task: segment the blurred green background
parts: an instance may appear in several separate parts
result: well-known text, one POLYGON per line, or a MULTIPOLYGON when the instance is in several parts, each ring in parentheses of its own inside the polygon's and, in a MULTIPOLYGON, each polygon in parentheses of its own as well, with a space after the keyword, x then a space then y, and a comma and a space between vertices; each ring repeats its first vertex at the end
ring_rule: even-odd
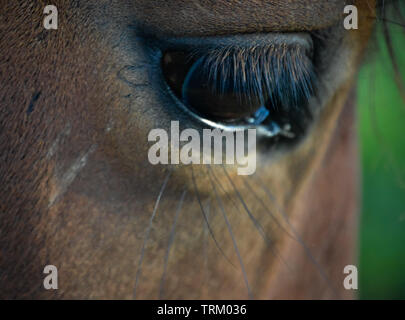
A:
MULTIPOLYGON (((360 137, 363 191, 362 212, 360 228, 359 295, 361 299, 405 299, 405 104, 395 83, 395 76, 387 48, 383 40, 381 28, 379 28, 374 46, 378 45, 378 53, 369 59, 360 72, 358 84, 358 128, 360 137)), ((392 36, 400 70, 405 80, 405 31, 399 27, 391 27, 392 36)))

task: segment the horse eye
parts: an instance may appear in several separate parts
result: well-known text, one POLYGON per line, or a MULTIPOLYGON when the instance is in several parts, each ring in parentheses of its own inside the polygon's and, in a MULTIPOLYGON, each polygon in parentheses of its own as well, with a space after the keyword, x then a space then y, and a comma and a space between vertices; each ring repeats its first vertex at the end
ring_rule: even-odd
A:
MULTIPOLYGON (((287 128, 293 128, 296 133, 306 126, 302 123, 308 119, 306 106, 312 94, 314 76, 312 58, 304 47, 297 45, 271 45, 267 46, 246 48, 242 47, 229 47, 205 49, 200 52, 168 51, 163 54, 162 61, 162 71, 168 86, 185 108, 198 118, 208 120, 212 123, 228 126, 259 126, 267 131, 267 136, 275 136, 287 128)), ((291 132, 286 135, 292 136, 296 134, 291 132)))
MULTIPOLYGON (((233 122, 254 119, 259 122, 258 116, 262 117, 269 112, 264 107, 265 102, 263 97, 259 94, 253 95, 241 85, 238 85, 232 81, 219 80, 220 75, 211 73, 209 71, 203 57, 196 59, 190 59, 183 53, 176 52, 174 53, 166 53, 163 59, 163 70, 167 81, 172 89, 184 104, 195 113, 205 118, 215 121, 233 122)), ((230 71, 229 78, 235 79, 234 71, 230 71)))

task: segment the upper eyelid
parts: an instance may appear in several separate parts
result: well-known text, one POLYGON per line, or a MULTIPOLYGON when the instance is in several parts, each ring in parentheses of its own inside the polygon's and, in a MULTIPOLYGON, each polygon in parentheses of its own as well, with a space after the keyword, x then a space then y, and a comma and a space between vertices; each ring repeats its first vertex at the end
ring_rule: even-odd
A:
POLYGON ((171 50, 183 50, 196 51, 208 49, 227 47, 236 47, 234 48, 247 47, 264 46, 270 44, 279 44, 292 43, 300 45, 308 50, 312 50, 312 40, 310 34, 305 32, 300 33, 288 33, 246 34, 240 34, 228 36, 191 37, 162 38, 150 37, 146 40, 152 47, 159 47, 162 51, 171 50))
POLYGON ((191 36, 198 37, 221 35, 244 34, 278 32, 307 32, 329 27, 334 24, 342 21, 343 11, 346 1, 342 0, 312 0, 311 6, 299 1, 243 1, 221 0, 214 1, 164 0, 156 0, 152 6, 149 1, 135 1, 133 8, 136 20, 139 26, 150 33, 162 37, 180 37, 191 36))

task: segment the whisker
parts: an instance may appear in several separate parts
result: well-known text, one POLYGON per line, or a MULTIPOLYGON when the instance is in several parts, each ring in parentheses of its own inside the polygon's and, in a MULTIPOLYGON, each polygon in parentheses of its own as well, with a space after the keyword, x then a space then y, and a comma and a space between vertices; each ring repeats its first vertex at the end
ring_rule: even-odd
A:
POLYGON ((226 194, 227 198, 232 204, 239 213, 242 213, 235 201, 234 201, 228 192, 226 192, 224 188, 218 178, 214 173, 211 167, 208 164, 208 172, 214 179, 217 185, 224 194, 226 194))
MULTIPOLYGON (((204 270, 208 269, 207 268, 208 262, 208 236, 208 229, 206 224, 204 224, 203 228, 203 234, 204 240, 203 244, 204 256, 204 270)), ((211 208, 211 197, 207 206, 206 212, 207 220, 209 221, 212 209, 211 208)))
MULTIPOLYGON (((285 229, 271 211, 266 205, 261 197, 256 194, 258 193, 255 192, 253 187, 247 182, 246 177, 245 179, 244 177, 243 182, 247 189, 251 192, 261 205, 266 211, 271 218, 281 230, 285 232, 289 237, 295 240, 297 240, 294 235, 293 235, 285 229)), ((275 247, 274 250, 276 254, 281 260, 286 267, 291 271, 292 271, 291 267, 285 260, 275 247)))
POLYGON ((285 229, 283 225, 281 225, 281 224, 271 211, 266 205, 261 197, 255 192, 253 187, 247 182, 246 178, 244 178, 243 181, 244 184, 249 191, 250 192, 251 192, 261 205, 266 211, 271 218, 281 230, 283 230, 289 237, 294 238, 294 236, 285 229))
POLYGON ((230 235, 233 243, 234 248, 238 258, 243 276, 248 292, 249 299, 252 299, 252 294, 246 272, 241 255, 240 254, 232 229, 231 225, 228 219, 221 199, 217 191, 214 183, 210 175, 208 175, 209 178, 216 198, 225 221, 230 235))
POLYGON ((169 239, 168 245, 165 256, 164 263, 164 269, 162 275, 160 286, 159 300, 160 299, 162 299, 164 292, 164 283, 165 283, 167 267, 169 258, 170 252, 171 247, 174 241, 175 232, 178 219, 180 213, 183 205, 185 196, 187 192, 186 188, 182 193, 176 212, 174 220, 172 226, 169 239))
POLYGON ((216 246, 221 253, 224 257, 232 266, 236 268, 235 266, 226 255, 222 249, 219 245, 215 237, 204 210, 196 182, 195 176, 194 173, 193 166, 189 166, 191 167, 193 186, 194 184, 195 193, 202 213, 206 224, 211 236, 214 241, 216 246))
POLYGON ((224 166, 222 164, 222 167, 226 176, 228 180, 231 184, 237 196, 248 215, 250 219, 265 241, 269 246, 272 242, 268 237, 263 229, 262 225, 260 223, 253 215, 249 209, 239 191, 236 187, 229 175, 224 166))
MULTIPOLYGON (((245 203, 244 207, 254 225, 258 230, 261 236, 264 240, 266 244, 270 249, 275 257, 278 257, 287 268, 291 271, 292 271, 291 267, 289 265, 281 255, 281 254, 274 245, 274 241, 269 238, 260 223, 251 213, 246 204, 245 203)), ((242 197, 236 187, 233 183, 226 171, 227 170, 223 167, 235 191, 240 194, 239 195, 238 197, 243 205, 244 201, 242 197)), ((224 190, 221 184, 215 175, 210 167, 211 166, 208 166, 210 170, 211 173, 216 180, 217 184, 223 191, 224 193, 224 190)), ((238 211, 240 212, 239 208, 233 202, 231 198, 232 202, 238 211)), ((289 234, 287 231, 285 233, 289 234)))
POLYGON ((256 177, 260 183, 262 188, 266 193, 277 209, 282 215, 286 222, 290 228, 294 235, 293 239, 303 248, 307 256, 310 260, 317 270, 322 278, 328 286, 329 288, 336 297, 340 297, 339 296, 338 292, 331 283, 330 279, 326 274, 322 266, 318 262, 312 254, 311 251, 289 220, 287 215, 283 208, 278 204, 278 202, 263 182, 260 177, 256 177))
POLYGON ((171 168, 165 178, 157 198, 155 204, 152 214, 150 218, 149 223, 144 240, 142 246, 140 257, 138 264, 138 267, 136 275, 134 293, 134 300, 136 297, 136 292, 138 284, 138 281, 140 277, 141 273, 142 264, 145 252, 146 243, 149 237, 151 229, 152 229, 152 224, 156 214, 162 196, 166 188, 168 182, 173 170, 171 168))

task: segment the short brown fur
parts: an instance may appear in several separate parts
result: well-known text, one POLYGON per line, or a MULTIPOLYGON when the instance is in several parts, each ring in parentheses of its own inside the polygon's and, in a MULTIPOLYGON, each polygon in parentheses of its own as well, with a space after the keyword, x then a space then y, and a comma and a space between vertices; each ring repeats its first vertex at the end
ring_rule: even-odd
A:
MULTIPOLYGON (((147 31, 161 36, 204 35, 316 29, 338 20, 344 1, 264 1, 260 0, 238 1, 184 1, 117 1, 59 1, 59 30, 47 31, 42 26, 44 1, 2 1, 1 50, 0 178, 2 185, 0 199, 0 298, 133 298, 141 248, 152 210, 167 168, 151 166, 147 160, 147 132, 154 127, 166 127, 171 113, 160 108, 159 100, 148 82, 149 75, 142 50, 130 48, 135 36, 128 26, 139 24, 147 31), (59 290, 48 291, 43 288, 43 267, 48 264, 57 265, 59 272, 59 290), (126 66, 139 65, 137 73, 128 75, 126 66)), ((229 171, 251 209, 261 220, 273 243, 269 249, 245 213, 243 217, 235 210, 229 215, 255 298, 351 298, 351 294, 342 288, 343 265, 355 263, 357 164, 356 138, 353 132, 353 96, 354 78, 372 28, 372 21, 364 17, 372 15, 363 1, 356 1, 361 17, 359 31, 348 32, 345 41, 350 50, 344 73, 347 81, 336 90, 323 110, 317 125, 300 147, 270 163, 264 162, 257 169, 285 212, 327 277, 327 282, 308 257, 307 252, 266 217, 266 212, 233 170, 229 171), (282 260, 270 249, 275 249, 291 268, 286 268, 282 260)), ((188 191, 168 265, 169 274, 164 285, 165 298, 247 298, 247 292, 230 239, 217 206, 211 218, 212 230, 224 251, 238 268, 233 268, 218 251, 207 233, 195 195, 189 167, 174 171, 147 245, 137 288, 137 298, 159 298, 160 283, 169 233, 180 194, 184 187, 188 191)), ((206 168, 195 166, 194 170, 204 206, 213 198, 206 168)), ((232 189, 220 169, 214 169, 228 191, 232 189)), ((276 206, 266 199, 266 204, 277 212, 276 206)), ((267 195, 260 189, 256 190, 264 200, 267 195)), ((224 200, 227 207, 232 208, 232 201, 224 200)))

